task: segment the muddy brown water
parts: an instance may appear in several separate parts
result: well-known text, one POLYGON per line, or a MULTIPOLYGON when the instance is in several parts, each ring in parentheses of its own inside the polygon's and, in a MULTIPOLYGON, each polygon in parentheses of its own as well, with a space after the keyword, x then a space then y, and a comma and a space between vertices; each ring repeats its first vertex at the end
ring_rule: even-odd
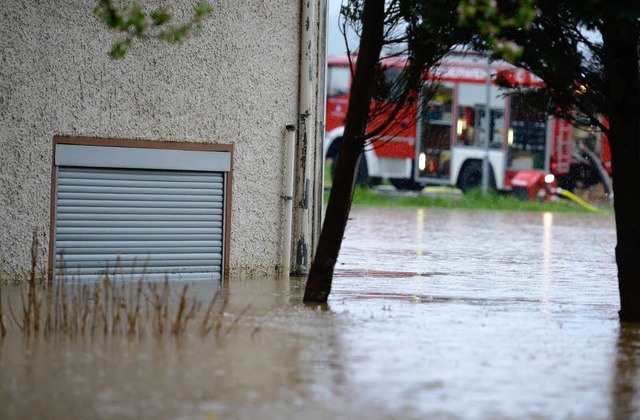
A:
MULTIPOLYGON (((495 419, 551 418, 610 419, 640 418, 640 328, 618 322, 619 303, 614 256, 615 228, 612 216, 404 209, 353 208, 337 266, 331 296, 325 308, 302 305, 303 278, 233 278, 222 286, 225 303, 221 335, 188 333, 178 338, 109 336, 25 338, 14 325, 0 344, 0 418, 15 419, 385 419, 495 419)), ((219 285, 200 281, 190 289, 205 301, 219 285)), ((20 307, 18 294, 5 286, 5 296, 15 300, 14 309, 20 307)))

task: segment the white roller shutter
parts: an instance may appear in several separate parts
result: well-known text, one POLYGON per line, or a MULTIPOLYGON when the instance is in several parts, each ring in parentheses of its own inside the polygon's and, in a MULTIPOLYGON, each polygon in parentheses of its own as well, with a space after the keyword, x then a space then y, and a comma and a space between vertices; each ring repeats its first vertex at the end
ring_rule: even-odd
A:
MULTIPOLYGON (((136 161, 117 159, 121 151, 131 158, 131 148, 98 148, 83 146, 58 145, 56 162, 65 164, 57 166, 57 175, 55 209, 55 278, 64 275, 82 280, 95 280, 101 278, 105 272, 137 278, 144 273, 148 279, 220 279, 223 267, 225 171, 211 171, 216 165, 228 170, 228 166, 210 163, 198 166, 196 157, 205 158, 200 151, 180 156, 180 152, 166 164, 158 161, 157 150, 134 149, 141 153, 136 161), (142 168, 101 167, 101 165, 116 166, 138 166, 142 168), (188 170, 194 163, 198 170, 188 170), (155 165, 163 168, 149 169, 155 165)), ((209 157, 220 157, 218 153, 209 157)))

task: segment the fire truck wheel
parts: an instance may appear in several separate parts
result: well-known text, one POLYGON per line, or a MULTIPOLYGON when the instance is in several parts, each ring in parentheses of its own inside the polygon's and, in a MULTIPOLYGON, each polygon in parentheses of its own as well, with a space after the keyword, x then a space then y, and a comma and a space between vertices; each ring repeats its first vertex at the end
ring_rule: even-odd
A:
MULTIPOLYGON (((482 163, 478 161, 472 161, 464 164, 459 176, 457 186, 465 193, 474 188, 480 187, 482 184, 482 163)), ((495 180, 493 170, 490 168, 490 174, 489 184, 490 188, 495 189, 495 180)))

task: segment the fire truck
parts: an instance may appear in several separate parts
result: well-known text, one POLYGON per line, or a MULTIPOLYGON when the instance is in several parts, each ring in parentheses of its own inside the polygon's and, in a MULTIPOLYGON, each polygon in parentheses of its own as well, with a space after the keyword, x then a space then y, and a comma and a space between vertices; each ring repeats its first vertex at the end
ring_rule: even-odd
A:
MULTIPOLYGON (((419 94, 420 100, 409 102, 383 133, 370 139, 362 155, 356 182, 360 185, 376 185, 387 179, 395 188, 403 190, 419 190, 428 185, 453 186, 465 192, 482 185, 484 173, 489 177, 485 185, 494 190, 511 193, 521 198, 548 198, 557 185, 572 190, 578 181, 583 185, 598 182, 598 178, 585 159, 580 159, 577 145, 586 143, 591 150, 595 150, 607 171, 611 172, 610 154, 605 136, 588 126, 574 127, 567 121, 535 112, 518 96, 509 94, 497 81, 501 78, 524 87, 534 88, 543 86, 542 81, 533 74, 506 62, 490 61, 479 55, 452 54, 444 59, 427 77, 430 81, 419 94)), ((328 57, 326 126, 323 156, 335 163, 344 131, 352 74, 350 66, 355 65, 355 57, 328 57)), ((385 77, 390 80, 401 75, 402 59, 395 58, 382 61, 385 77)), ((370 128, 387 117, 383 110, 368 123, 370 128)))

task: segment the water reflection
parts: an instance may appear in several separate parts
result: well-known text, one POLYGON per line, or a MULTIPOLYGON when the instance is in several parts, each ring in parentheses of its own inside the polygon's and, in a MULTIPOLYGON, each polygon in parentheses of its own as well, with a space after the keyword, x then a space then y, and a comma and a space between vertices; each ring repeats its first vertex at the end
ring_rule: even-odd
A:
MULTIPOLYGON (((302 304, 304 278, 233 278, 223 284, 223 323, 217 340, 215 335, 186 334, 178 338, 76 337, 49 337, 25 341, 15 326, 0 344, 0 418, 234 418, 346 419, 509 418, 634 418, 638 411, 639 391, 640 329, 618 323, 618 297, 613 249, 616 236, 612 217, 403 209, 353 209, 336 270, 332 293, 328 305, 315 307, 302 304)), ((198 283, 191 289, 205 301, 215 289, 211 283, 198 283)), ((14 293, 14 312, 18 313, 20 297, 14 293)))
MULTIPOLYGON (((479 283, 477 294, 508 293, 509 297, 540 295, 543 290, 560 293, 564 296, 547 296, 540 299, 590 297, 583 291, 592 291, 594 299, 601 300, 598 295, 602 280, 617 288, 613 251, 615 244, 615 230, 613 218, 588 215, 581 217, 559 214, 448 211, 435 209, 356 209, 352 213, 335 274, 340 275, 343 269, 353 273, 375 271, 425 274, 440 273, 429 286, 446 286, 448 291, 457 286, 467 288, 470 281, 479 283)), ((618 296, 612 295, 609 302, 613 304, 618 296)))
POLYGON ((627 419, 638 418, 640 415, 640 325, 636 324, 628 324, 626 323, 621 325, 618 338, 616 345, 616 354, 612 380, 613 384, 612 409, 613 417, 617 419, 627 419))

